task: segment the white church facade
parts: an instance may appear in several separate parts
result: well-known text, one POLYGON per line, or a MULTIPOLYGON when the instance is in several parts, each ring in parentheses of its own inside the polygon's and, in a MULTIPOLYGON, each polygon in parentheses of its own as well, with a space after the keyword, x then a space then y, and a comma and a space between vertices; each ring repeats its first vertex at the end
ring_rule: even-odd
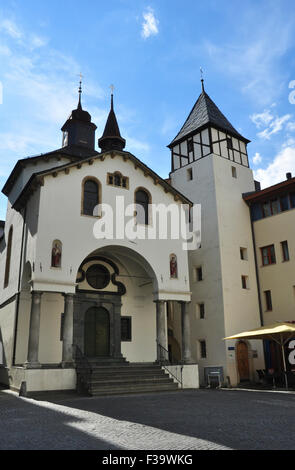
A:
POLYGON ((100 153, 95 150, 95 125, 86 111, 82 109, 80 89, 78 106, 63 127, 63 147, 55 151, 18 161, 2 190, 8 199, 7 214, 0 245, 0 340, 1 350, 0 382, 18 391, 25 385, 27 391, 68 390, 77 388, 77 377, 83 368, 95 372, 99 389, 99 372, 110 370, 113 377, 122 370, 132 378, 143 367, 149 377, 155 376, 154 365, 159 367, 163 364, 176 366, 169 383, 165 378, 158 389, 168 389, 178 373, 177 366, 188 377, 186 386, 197 387, 206 384, 206 374, 210 368, 220 370, 223 384, 237 385, 241 380, 256 380, 256 370, 265 367, 262 341, 243 343, 225 342, 223 338, 244 330, 261 326, 262 322, 252 226, 249 209, 242 196, 257 191, 247 156, 248 140, 239 134, 203 90, 182 128, 170 145, 172 162, 170 177, 164 180, 135 156, 125 150, 125 141, 121 136, 112 104, 103 135, 99 140, 100 153), (176 206, 201 204, 201 245, 191 250, 184 250, 182 238, 164 239, 159 237, 138 239, 108 237, 109 227, 105 227, 106 237, 96 238, 94 225, 103 218, 101 204, 107 204, 116 215, 118 198, 125 207, 135 204, 142 210, 129 213, 132 226, 148 230, 155 222, 151 205, 176 206))

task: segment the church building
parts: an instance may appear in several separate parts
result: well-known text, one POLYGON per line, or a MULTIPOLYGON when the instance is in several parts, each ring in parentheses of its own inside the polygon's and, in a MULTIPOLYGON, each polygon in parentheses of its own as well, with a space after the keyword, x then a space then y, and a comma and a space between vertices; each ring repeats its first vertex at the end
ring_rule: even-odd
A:
POLYGON ((181 386, 195 388, 206 384, 209 371, 218 369, 223 385, 235 385, 244 380, 256 380, 256 370, 264 367, 264 351, 262 342, 225 342, 224 338, 241 331, 262 326, 263 316, 253 223, 248 200, 260 191, 249 166, 247 147, 249 141, 234 128, 207 94, 202 80, 202 91, 180 131, 168 146, 171 152, 171 171, 168 179, 163 179, 137 157, 125 150, 126 143, 120 132, 111 95, 111 107, 103 134, 98 140, 99 152, 95 148, 95 126, 89 113, 82 108, 80 85, 78 105, 62 127, 62 148, 47 153, 18 160, 2 190, 7 197, 7 220, 0 224, 0 382, 16 390, 31 392, 54 390, 72 390, 83 387, 91 394, 177 389, 181 386), (173 207, 180 211, 197 204, 201 205, 201 243, 193 249, 184 250, 182 238, 146 237, 132 239, 115 226, 113 237, 109 237, 110 225, 105 223, 105 236, 97 238, 97 227, 101 228, 107 205, 117 220, 126 207, 131 207, 129 218, 130 230, 140 229, 146 234, 157 222, 152 206, 173 207))

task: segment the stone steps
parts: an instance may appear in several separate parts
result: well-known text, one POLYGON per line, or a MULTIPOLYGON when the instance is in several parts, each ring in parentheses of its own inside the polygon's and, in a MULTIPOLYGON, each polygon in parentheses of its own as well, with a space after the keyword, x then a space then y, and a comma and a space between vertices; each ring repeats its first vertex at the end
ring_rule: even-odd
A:
MULTIPOLYGON (((172 378, 162 369, 160 365, 153 363, 120 363, 111 361, 107 364, 103 362, 96 361, 91 364, 92 372, 88 377, 85 387, 88 394, 92 396, 137 393, 164 391, 174 391, 179 388, 179 384, 174 382, 172 378)), ((78 365, 77 370, 78 376, 82 371, 78 365)))

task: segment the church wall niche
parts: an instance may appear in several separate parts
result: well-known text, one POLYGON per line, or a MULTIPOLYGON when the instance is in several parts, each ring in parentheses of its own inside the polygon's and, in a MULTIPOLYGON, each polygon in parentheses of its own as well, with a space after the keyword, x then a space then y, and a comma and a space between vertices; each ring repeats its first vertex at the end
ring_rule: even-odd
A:
POLYGON ((54 240, 52 244, 51 255, 51 267, 56 268, 61 268, 62 258, 62 242, 59 240, 54 240))

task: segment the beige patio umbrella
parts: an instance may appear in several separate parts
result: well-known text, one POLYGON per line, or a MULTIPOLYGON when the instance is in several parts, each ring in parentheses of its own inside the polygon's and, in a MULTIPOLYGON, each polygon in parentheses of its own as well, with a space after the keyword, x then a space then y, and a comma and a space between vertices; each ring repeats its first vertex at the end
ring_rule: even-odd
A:
POLYGON ((278 322, 271 325, 265 326, 252 330, 246 331, 223 339, 227 340, 238 339, 269 340, 273 340, 281 346, 283 360, 286 389, 288 386, 287 373, 286 366, 286 362, 284 346, 292 337, 295 337, 295 324, 288 322, 278 322))

